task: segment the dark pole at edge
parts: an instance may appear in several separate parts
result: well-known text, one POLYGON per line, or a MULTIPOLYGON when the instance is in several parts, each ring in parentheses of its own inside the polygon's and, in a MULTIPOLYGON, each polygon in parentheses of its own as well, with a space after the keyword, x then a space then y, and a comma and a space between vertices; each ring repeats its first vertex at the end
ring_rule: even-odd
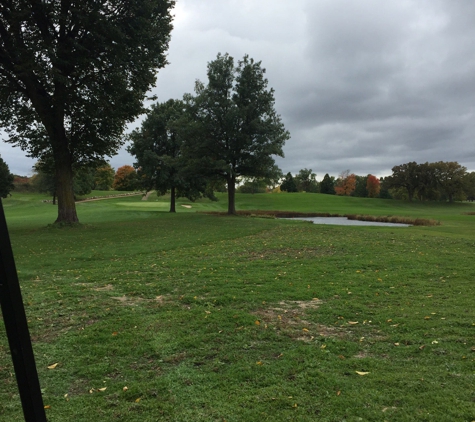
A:
POLYGON ((26 422, 46 422, 46 418, 37 371, 20 288, 2 202, 0 198, 0 303, 17 381, 24 415, 26 422))

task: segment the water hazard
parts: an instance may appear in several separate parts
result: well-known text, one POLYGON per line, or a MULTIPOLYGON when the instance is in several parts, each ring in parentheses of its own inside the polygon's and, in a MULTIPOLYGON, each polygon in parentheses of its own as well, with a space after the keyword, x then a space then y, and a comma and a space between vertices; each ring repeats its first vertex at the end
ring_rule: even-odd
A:
POLYGON ((368 221, 354 220, 350 220, 345 217, 299 217, 297 218, 290 218, 293 220, 299 220, 310 221, 316 224, 336 225, 349 226, 378 226, 401 227, 409 227, 412 225, 406 224, 393 223, 379 222, 368 221))

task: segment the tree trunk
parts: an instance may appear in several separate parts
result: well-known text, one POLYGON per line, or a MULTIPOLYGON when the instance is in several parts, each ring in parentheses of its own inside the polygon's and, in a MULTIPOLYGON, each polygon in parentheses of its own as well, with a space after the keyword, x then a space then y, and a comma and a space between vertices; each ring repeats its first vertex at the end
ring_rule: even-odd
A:
POLYGON ((73 188, 73 176, 72 167, 68 151, 61 151, 54 156, 55 162, 55 170, 57 186, 58 212, 58 216, 55 223, 75 223, 79 221, 77 216, 73 188))
POLYGON ((170 196, 171 194, 170 203, 170 212, 175 214, 176 210, 175 186, 173 186, 171 187, 170 196))
POLYGON ((235 188, 236 178, 235 176, 231 176, 227 178, 228 192, 228 215, 234 215, 236 214, 235 203, 235 188))

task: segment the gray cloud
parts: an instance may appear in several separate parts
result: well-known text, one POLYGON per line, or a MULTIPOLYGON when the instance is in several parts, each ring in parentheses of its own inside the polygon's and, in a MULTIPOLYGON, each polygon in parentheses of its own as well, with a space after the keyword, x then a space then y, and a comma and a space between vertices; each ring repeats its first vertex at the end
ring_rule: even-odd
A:
MULTIPOLYGON (((363 175, 370 173, 381 176, 390 174, 393 166, 407 162, 457 161, 475 172, 475 104, 475 57, 473 53, 475 3, 462 0, 358 0, 219 0, 179 0, 175 11, 176 19, 168 56, 170 64, 160 71, 154 91, 162 102, 172 98, 181 98, 185 92, 192 92, 196 78, 206 81, 206 65, 219 53, 229 52, 237 61, 247 53, 266 68, 270 86, 275 89, 276 107, 292 137, 284 148, 286 158, 276 160, 284 172, 310 168, 321 178, 326 172, 336 176, 345 169, 363 175)), ((12 168, 23 162, 16 153, 13 164, 8 147, 0 144, 0 154, 12 168)), ((111 161, 114 167, 133 163, 133 158, 123 151, 111 161)))

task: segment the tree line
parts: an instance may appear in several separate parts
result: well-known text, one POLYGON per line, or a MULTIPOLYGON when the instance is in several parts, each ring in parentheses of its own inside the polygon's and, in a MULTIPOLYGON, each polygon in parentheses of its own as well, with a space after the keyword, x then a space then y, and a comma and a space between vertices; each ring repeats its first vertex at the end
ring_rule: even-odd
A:
MULTIPOLYGON (((88 194, 94 190, 107 191, 111 190, 122 191, 129 191, 140 190, 142 187, 139 182, 136 170, 132 166, 128 165, 121 166, 115 171, 109 163, 96 166, 80 167, 73 175, 73 190, 75 199, 88 194)), ((55 204, 57 199, 57 181, 55 177, 54 170, 41 162, 37 162, 33 168, 33 174, 31 177, 15 175, 10 173, 8 166, 0 157, 0 197, 6 198, 13 191, 47 193, 53 197, 53 204, 55 204)))
POLYGON ((456 162, 440 162, 418 164, 414 161, 392 167, 392 175, 380 179, 373 175, 360 176, 345 170, 336 178, 326 174, 321 182, 316 182, 316 174, 310 169, 302 169, 295 176, 289 172, 282 179, 280 186, 280 191, 293 192, 307 192, 331 194, 344 196, 367 197, 374 198, 428 201, 445 201, 452 202, 462 200, 475 201, 475 172, 468 172, 465 167, 456 162))
POLYGON ((302 192, 319 193, 344 196, 371 197, 387 197, 387 193, 381 191, 381 185, 380 181, 376 176, 369 174, 366 176, 359 176, 346 170, 340 174, 338 178, 330 176, 327 172, 320 183, 316 179, 316 174, 310 169, 300 169, 298 174, 294 176, 290 172, 286 174, 279 187, 280 191, 291 192, 302 192))
POLYGON ((415 162, 411 162, 399 165, 392 168, 392 174, 384 179, 382 183, 389 189, 393 197, 397 199, 406 199, 410 201, 417 199, 420 201, 444 201, 453 202, 459 200, 475 200, 475 172, 467 172, 467 168, 456 162, 447 162, 440 161, 432 163, 427 162, 420 164, 415 162))

